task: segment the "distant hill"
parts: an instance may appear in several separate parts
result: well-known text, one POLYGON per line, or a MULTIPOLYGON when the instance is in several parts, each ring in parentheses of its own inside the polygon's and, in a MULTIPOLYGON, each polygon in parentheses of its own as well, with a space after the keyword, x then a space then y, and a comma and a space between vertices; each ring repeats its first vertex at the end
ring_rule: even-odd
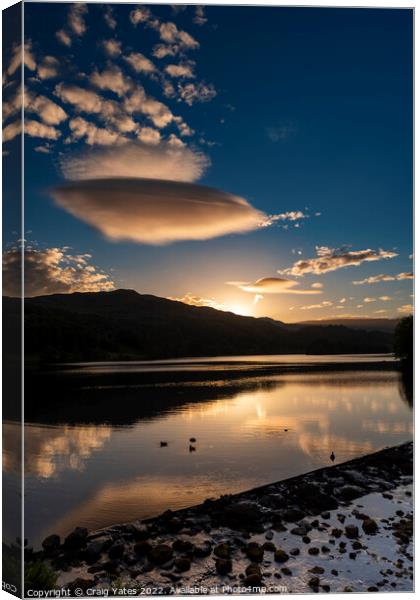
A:
POLYGON ((368 318, 340 318, 316 320, 300 322, 296 325, 341 325, 353 329, 357 329, 383 331, 393 333, 395 329, 398 319, 384 318, 368 318))
MULTIPOLYGON (((301 354, 376 353, 393 351, 393 334, 389 332, 359 330, 339 325, 288 325, 268 319, 257 319, 204 307, 197 307, 150 295, 143 295, 131 290, 118 290, 111 292, 60 294, 25 299, 25 351, 28 358, 49 362, 145 359, 203 356, 269 354, 301 354)), ((6 337, 8 330, 13 333, 20 316, 20 299, 5 297, 3 301, 4 310, 3 325, 6 337)))

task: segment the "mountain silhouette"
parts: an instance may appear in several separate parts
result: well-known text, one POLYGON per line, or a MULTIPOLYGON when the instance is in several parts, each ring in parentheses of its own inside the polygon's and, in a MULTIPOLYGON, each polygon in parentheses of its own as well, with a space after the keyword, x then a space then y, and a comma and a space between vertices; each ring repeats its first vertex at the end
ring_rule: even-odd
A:
MULTIPOLYGON (((393 351, 393 333, 384 331, 355 329, 341 325, 299 324, 288 325, 271 319, 247 317, 206 307, 197 307, 151 295, 140 294, 132 290, 119 289, 115 291, 48 295, 25 299, 25 354, 29 361, 50 363, 72 361, 151 359, 186 357, 267 354, 302 354, 380 353, 393 351)), ((19 330, 20 299, 3 297, 5 338, 19 330)))

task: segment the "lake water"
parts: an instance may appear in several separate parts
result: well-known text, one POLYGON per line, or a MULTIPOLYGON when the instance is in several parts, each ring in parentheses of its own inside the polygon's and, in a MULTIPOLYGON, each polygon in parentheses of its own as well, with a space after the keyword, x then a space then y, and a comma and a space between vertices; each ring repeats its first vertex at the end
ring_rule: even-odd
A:
MULTIPOLYGON (((412 438, 412 411, 402 392, 398 373, 391 371, 349 371, 340 373, 299 373, 220 380, 122 388, 90 388, 67 398, 55 398, 55 407, 63 403, 65 410, 54 409, 47 418, 34 419, 25 427, 25 488, 26 536, 35 547, 49 533, 67 534, 75 526, 98 528, 116 523, 155 515, 169 508, 175 509, 195 504, 223 493, 236 492, 329 465, 332 450, 338 463, 412 438), (189 440, 196 437, 192 451, 189 440), (168 442, 161 448, 160 441, 168 442)), ((3 425, 6 481, 16 465, 18 451, 14 439, 18 425, 9 421, 3 425)), ((106 368, 92 365, 86 368, 106 368)))

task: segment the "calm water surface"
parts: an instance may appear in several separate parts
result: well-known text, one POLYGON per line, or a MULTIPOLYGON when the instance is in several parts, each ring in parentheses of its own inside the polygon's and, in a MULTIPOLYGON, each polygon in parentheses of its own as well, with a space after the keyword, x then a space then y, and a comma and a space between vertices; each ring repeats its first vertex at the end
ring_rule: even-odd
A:
MULTIPOLYGON (((225 381, 157 386, 144 386, 129 390, 95 390, 94 395, 75 398, 66 409, 74 412, 65 422, 58 412, 56 420, 28 423, 25 432, 25 506, 27 523, 25 535, 35 547, 49 533, 65 534, 77 525, 93 528, 155 515, 168 508, 174 509, 191 505, 227 492, 235 492, 305 472, 330 463, 329 456, 333 449, 338 462, 411 439, 413 414, 400 389, 399 376, 396 372, 361 372, 290 374, 225 381), (189 449, 189 437, 196 437, 195 452, 189 449), (168 447, 160 447, 160 441, 167 441, 168 447)), ((18 451, 13 442, 17 424, 5 423, 4 434, 6 479, 16 464, 18 451)))

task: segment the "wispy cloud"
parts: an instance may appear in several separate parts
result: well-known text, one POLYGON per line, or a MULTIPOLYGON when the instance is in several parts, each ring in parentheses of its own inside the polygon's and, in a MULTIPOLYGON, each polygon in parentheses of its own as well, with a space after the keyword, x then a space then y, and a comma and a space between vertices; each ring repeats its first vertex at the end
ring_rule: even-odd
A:
POLYGON ((281 125, 268 127, 267 126, 266 131, 267 135, 272 142, 276 142, 283 141, 289 138, 295 134, 297 130, 295 126, 290 123, 281 125))
POLYGON ((355 285, 373 284, 377 283, 393 281, 411 280, 415 277, 412 272, 403 272, 395 275, 381 274, 373 276, 360 280, 351 282, 355 285))
POLYGON ((299 282, 292 280, 273 277, 266 277, 253 282, 234 281, 226 282, 229 285, 233 285, 246 292, 257 294, 292 294, 315 295, 323 292, 319 289, 299 289, 299 282))
POLYGON ((412 314, 414 311, 414 306, 411 304, 406 304, 402 306, 401 306, 397 309, 399 313, 408 314, 412 314))
POLYGON ((369 249, 352 251, 354 250, 330 248, 325 246, 316 246, 316 252, 317 256, 313 258, 300 260, 295 262, 292 267, 279 271, 279 273, 295 276, 302 276, 306 274, 322 274, 351 266, 357 266, 365 262, 379 261, 385 259, 390 259, 399 255, 395 252, 382 250, 384 249, 375 250, 369 249))

